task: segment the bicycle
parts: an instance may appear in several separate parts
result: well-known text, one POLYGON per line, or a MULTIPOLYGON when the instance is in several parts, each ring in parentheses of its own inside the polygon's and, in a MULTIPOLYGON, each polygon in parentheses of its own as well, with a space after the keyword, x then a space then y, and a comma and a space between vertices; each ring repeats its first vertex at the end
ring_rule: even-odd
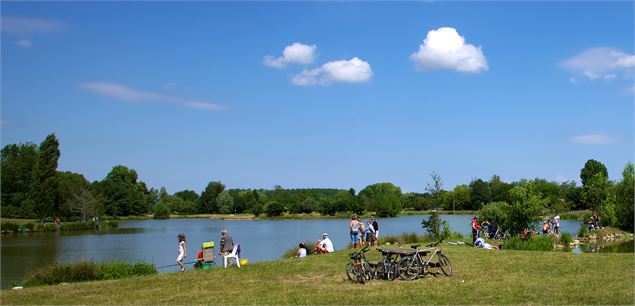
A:
POLYGON ((437 242, 425 246, 429 248, 421 250, 417 249, 420 245, 413 245, 410 247, 414 249, 414 254, 412 255, 402 257, 398 264, 398 273, 400 278, 404 280, 414 280, 420 275, 429 273, 429 269, 434 268, 438 268, 447 276, 452 276, 452 266, 447 256, 443 254, 439 246, 443 240, 443 238, 437 242), (432 253, 429 258, 426 259, 427 254, 432 253))
POLYGON ((394 254, 388 251, 381 249, 377 249, 377 251, 381 252, 383 256, 382 260, 377 263, 375 269, 375 278, 384 278, 388 280, 394 280, 397 275, 397 266, 398 268, 397 256, 393 257, 394 254))
POLYGON ((366 259, 364 253, 368 252, 370 246, 367 246, 359 251, 355 252, 349 254, 351 260, 347 264, 345 269, 348 278, 352 281, 357 281, 363 284, 368 280, 373 279, 374 275, 373 271, 370 265, 366 259))

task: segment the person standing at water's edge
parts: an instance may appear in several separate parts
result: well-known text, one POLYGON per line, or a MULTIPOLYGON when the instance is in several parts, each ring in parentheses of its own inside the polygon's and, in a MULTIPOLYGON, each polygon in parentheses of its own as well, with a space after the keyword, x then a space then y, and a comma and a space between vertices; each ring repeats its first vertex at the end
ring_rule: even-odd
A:
POLYGON ((178 236, 178 242, 179 240, 178 247, 178 255, 176 260, 177 264, 180 266, 180 270, 182 273, 185 269, 185 268, 182 262, 185 257, 186 259, 186 248, 185 244, 186 238, 184 234, 180 233, 178 236))
POLYGON ((221 232, 220 249, 219 255, 225 256, 230 255, 232 251, 234 246, 233 238, 229 235, 227 230, 223 229, 221 232))
POLYGON ((478 236, 478 232, 480 229, 481 228, 480 224, 479 224, 476 216, 474 216, 471 222, 472 231, 473 239, 473 246, 478 236))
POLYGON ((351 241, 353 248, 355 248, 358 246, 359 242, 358 238, 361 224, 357 219, 356 216, 353 216, 350 221, 349 224, 349 230, 351 241))
POLYGON ((559 236, 560 220, 559 212, 557 210, 556 213, 554 217, 554 232, 556 236, 559 236))
POLYGON ((372 217, 372 224, 374 228, 375 232, 375 244, 378 244, 379 232, 379 227, 377 222, 376 217, 372 217))

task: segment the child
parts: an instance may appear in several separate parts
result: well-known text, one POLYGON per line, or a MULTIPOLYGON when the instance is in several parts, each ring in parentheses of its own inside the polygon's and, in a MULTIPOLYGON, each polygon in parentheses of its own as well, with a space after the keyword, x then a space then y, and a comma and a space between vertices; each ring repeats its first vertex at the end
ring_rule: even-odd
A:
POLYGON ((184 234, 180 233, 178 236, 178 242, 179 240, 178 247, 178 253, 179 253, 177 257, 176 262, 180 267, 180 271, 182 272, 186 269, 185 268, 182 262, 183 258, 187 258, 186 252, 186 248, 185 244, 186 238, 184 234))

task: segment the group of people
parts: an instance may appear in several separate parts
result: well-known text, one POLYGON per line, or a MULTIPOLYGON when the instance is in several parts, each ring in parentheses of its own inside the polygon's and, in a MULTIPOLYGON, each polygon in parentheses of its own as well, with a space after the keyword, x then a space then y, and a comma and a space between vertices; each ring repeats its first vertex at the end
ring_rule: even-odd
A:
POLYGON ((360 218, 353 215, 349 223, 349 229, 350 237, 353 248, 362 247, 366 244, 370 246, 377 246, 379 234, 379 227, 376 218, 372 217, 368 220, 366 224, 363 223, 360 218))
POLYGON ((473 244, 475 245, 477 238, 496 238, 498 230, 498 225, 495 221, 489 222, 486 217, 482 222, 478 223, 478 219, 475 215, 471 222, 472 233, 473 239, 473 244))
MULTIPOLYGON (((177 237, 178 239, 177 254, 176 262, 179 266, 181 272, 185 271, 185 267, 183 261, 184 258, 187 258, 186 237, 184 233, 179 233, 177 237)), ((227 256, 231 254, 233 250, 234 246, 233 238, 231 237, 226 229, 221 230, 220 249, 218 254, 222 256, 227 256)), ((203 247, 201 246, 195 264, 200 264, 203 260, 203 247)))

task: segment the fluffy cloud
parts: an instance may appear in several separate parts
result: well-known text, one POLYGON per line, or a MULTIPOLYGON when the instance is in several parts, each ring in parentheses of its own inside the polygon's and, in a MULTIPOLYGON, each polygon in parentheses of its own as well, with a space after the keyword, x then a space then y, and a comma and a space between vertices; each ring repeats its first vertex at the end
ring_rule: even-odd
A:
POLYGON ((340 60, 328 62, 317 68, 308 70, 306 69, 299 74, 293 77, 292 82, 293 84, 302 86, 327 85, 333 82, 360 83, 367 82, 373 75, 372 69, 369 63, 358 58, 358 57, 354 57, 349 60, 340 60))
POLYGON ((612 80, 622 76, 629 75, 635 66, 635 55, 630 55, 615 49, 602 47, 589 49, 578 54, 562 62, 561 67, 579 76, 592 80, 612 80))
POLYGON ((579 135, 571 138, 570 140, 575 143, 589 145, 603 145, 612 144, 617 142, 616 138, 607 134, 599 133, 595 134, 589 134, 579 135))
POLYGON ((20 40, 16 42, 16 45, 27 48, 32 46, 32 42, 29 40, 23 39, 25 40, 20 40))
POLYGON ((80 84, 80 87, 85 89, 117 100, 139 102, 147 101, 152 102, 168 102, 177 104, 185 107, 209 110, 222 110, 226 108, 221 105, 204 101, 200 101, 171 96, 155 93, 136 90, 122 85, 110 83, 101 83, 86 83, 80 84))
POLYGON ((44 33, 58 31, 62 30, 66 28, 66 24, 56 21, 44 19, 8 16, 3 16, 1 21, 2 27, 2 32, 5 33, 15 35, 25 35, 37 33, 44 33))
POLYGON ((264 57, 264 64, 271 67, 279 68, 283 68, 290 64, 309 64, 313 62, 316 56, 317 45, 307 45, 300 43, 296 42, 291 45, 284 47, 283 53, 281 57, 275 58, 269 55, 264 57))
POLYGON ((488 70, 488 66, 487 61, 480 47, 465 43, 465 39, 454 28, 448 27, 443 27, 436 30, 432 30, 428 32, 426 37, 420 45, 418 52, 411 54, 409 58, 414 62, 417 68, 422 70, 449 69, 469 73, 477 73, 488 70))

